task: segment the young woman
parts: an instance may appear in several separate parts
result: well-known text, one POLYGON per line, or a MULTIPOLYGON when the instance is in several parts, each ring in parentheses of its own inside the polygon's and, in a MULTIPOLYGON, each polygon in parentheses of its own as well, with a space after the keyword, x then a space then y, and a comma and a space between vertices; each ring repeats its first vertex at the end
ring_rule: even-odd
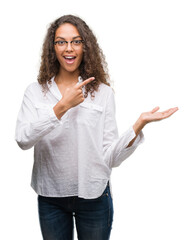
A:
POLYGON ((110 179, 112 168, 120 165, 125 159, 129 157, 143 140, 142 128, 148 123, 166 118, 172 115, 178 108, 173 108, 163 112, 158 112, 158 106, 149 112, 142 113, 134 125, 132 126, 119 137, 115 117, 115 109, 114 92, 110 85, 108 73, 104 56, 93 33, 86 23, 78 17, 71 15, 65 15, 53 22, 49 28, 44 42, 38 81, 29 85, 26 89, 17 121, 15 138, 19 146, 25 150, 34 146, 34 162, 31 185, 38 195, 38 211, 43 240, 73 240, 73 216, 75 220, 78 239, 85 240, 106 240, 110 238, 113 218, 113 206, 110 179))

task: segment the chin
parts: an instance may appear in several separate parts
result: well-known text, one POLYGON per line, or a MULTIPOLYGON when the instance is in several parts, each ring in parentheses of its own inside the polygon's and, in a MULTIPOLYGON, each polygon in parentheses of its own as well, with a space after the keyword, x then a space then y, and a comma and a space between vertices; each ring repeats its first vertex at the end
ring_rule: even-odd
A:
POLYGON ((79 66, 62 66, 63 69, 68 72, 73 73, 77 71, 79 71, 79 66))
POLYGON ((77 71, 79 70, 77 68, 73 69, 75 68, 69 69, 70 68, 65 68, 65 72, 66 71, 70 73, 73 73, 77 71))

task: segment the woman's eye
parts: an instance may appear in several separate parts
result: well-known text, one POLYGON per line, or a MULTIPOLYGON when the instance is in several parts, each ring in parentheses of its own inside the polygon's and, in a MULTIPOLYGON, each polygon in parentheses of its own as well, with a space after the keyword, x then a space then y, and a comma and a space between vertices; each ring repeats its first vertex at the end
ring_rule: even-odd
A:
POLYGON ((73 41, 75 45, 76 43, 77 45, 81 43, 81 40, 75 40, 73 41))
POLYGON ((64 45, 65 41, 58 41, 59 46, 60 45, 64 45))

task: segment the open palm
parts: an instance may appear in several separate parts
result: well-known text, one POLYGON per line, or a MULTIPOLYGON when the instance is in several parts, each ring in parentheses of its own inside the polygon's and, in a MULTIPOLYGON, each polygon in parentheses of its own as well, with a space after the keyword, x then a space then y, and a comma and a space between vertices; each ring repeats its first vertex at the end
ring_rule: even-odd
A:
POLYGON ((145 112, 141 114, 141 118, 143 119, 145 123, 153 122, 154 121, 158 121, 169 117, 177 111, 178 109, 177 107, 173 108, 171 108, 162 112, 158 112, 159 108, 160 107, 155 107, 152 111, 148 112, 145 112))

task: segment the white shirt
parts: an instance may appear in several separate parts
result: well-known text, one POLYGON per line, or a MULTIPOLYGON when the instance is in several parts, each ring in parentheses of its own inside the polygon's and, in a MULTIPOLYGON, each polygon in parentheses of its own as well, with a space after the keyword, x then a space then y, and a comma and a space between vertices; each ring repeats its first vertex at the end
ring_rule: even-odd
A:
POLYGON ((132 126, 119 137, 115 115, 115 104, 114 93, 112 88, 103 83, 99 84, 99 90, 95 92, 95 97, 93 101, 89 93, 87 98, 83 102, 67 111, 59 121, 55 114, 53 108, 62 97, 54 78, 51 79, 52 84, 46 94, 42 92, 42 86, 37 82, 30 84, 25 91, 22 104, 17 119, 15 135, 15 139, 20 147, 24 150, 28 149, 34 146, 34 163, 32 172, 31 185, 37 194, 50 197, 57 197, 78 196, 84 198, 90 199, 99 197, 103 192, 107 183, 110 179, 112 168, 118 166, 127 158, 132 154, 139 144, 143 142, 144 138, 142 130, 131 147, 126 148, 130 141, 136 136, 132 126))

